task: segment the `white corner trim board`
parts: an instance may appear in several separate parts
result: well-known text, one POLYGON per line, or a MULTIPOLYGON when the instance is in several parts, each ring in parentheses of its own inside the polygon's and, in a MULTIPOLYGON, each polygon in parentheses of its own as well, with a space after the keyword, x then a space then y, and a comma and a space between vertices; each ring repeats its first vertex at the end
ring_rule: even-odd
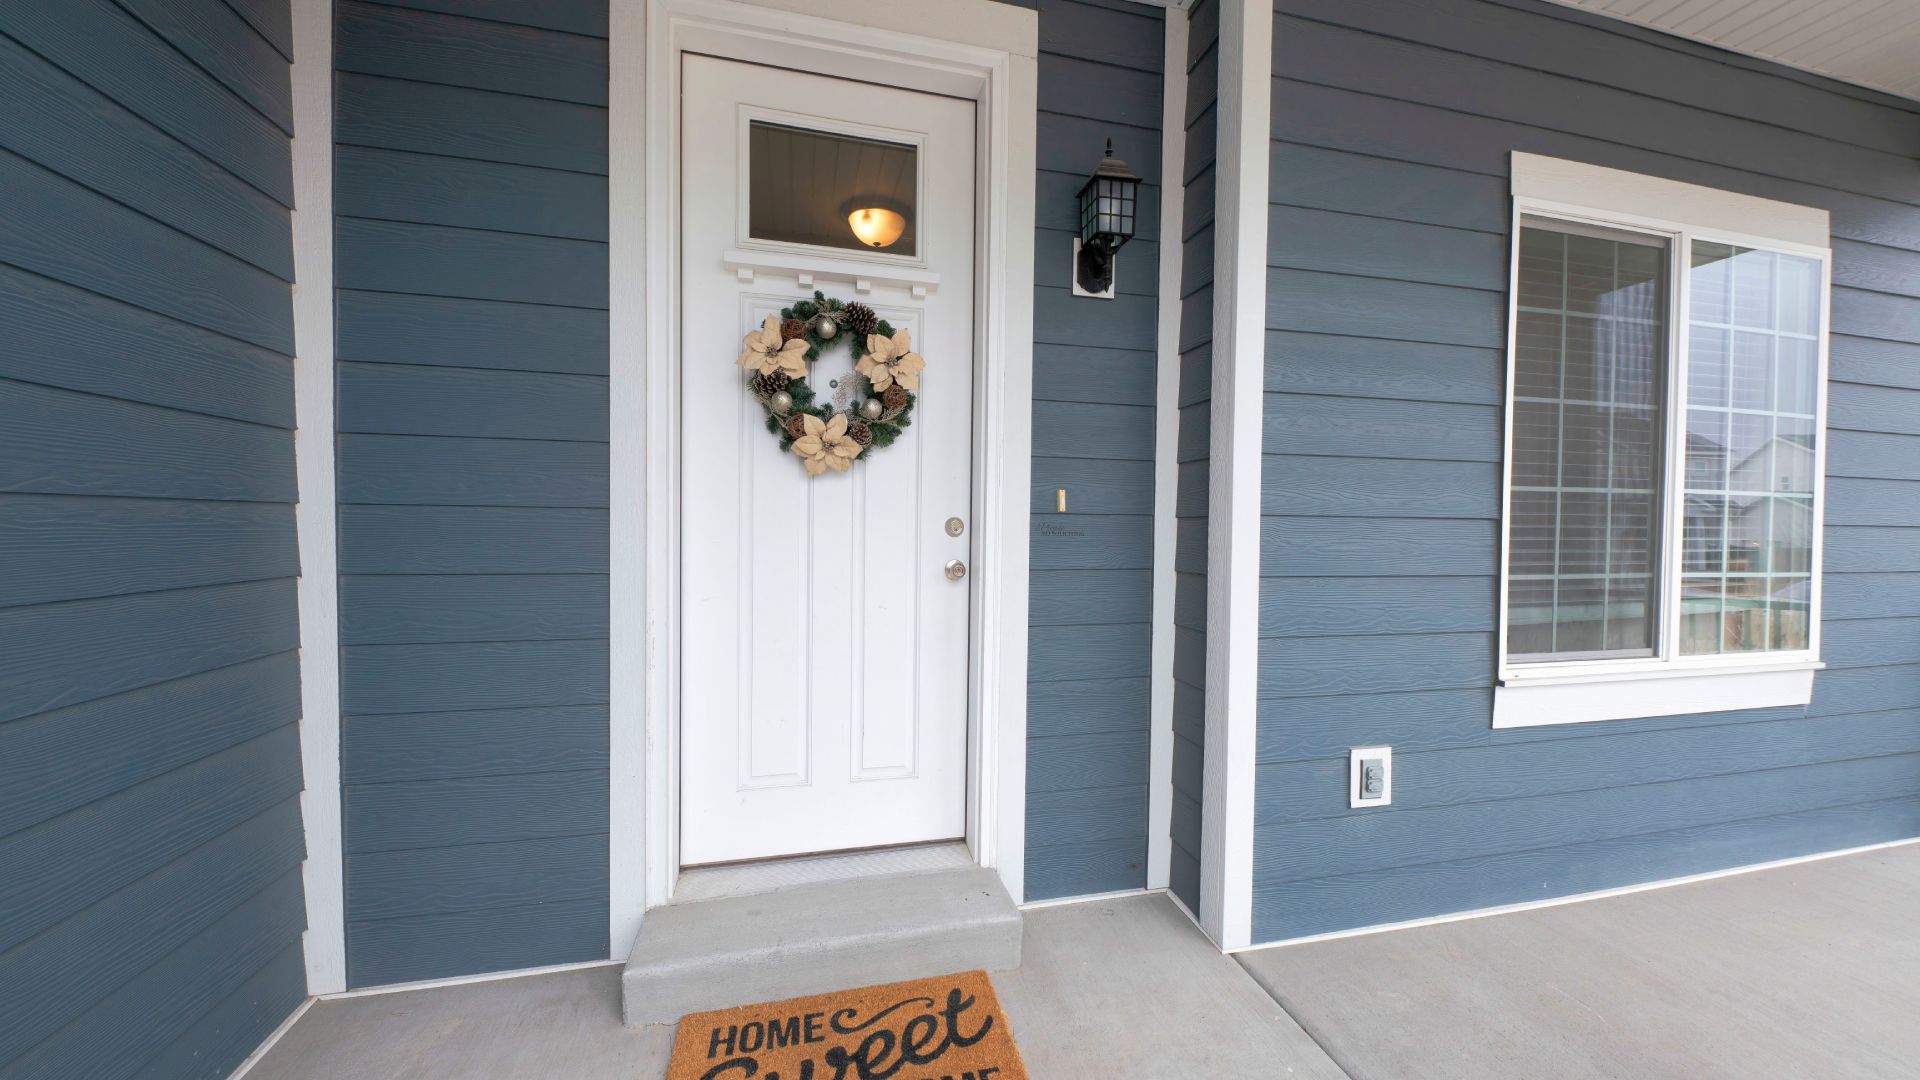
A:
POLYGON ((685 50, 844 77, 852 53, 869 81, 972 99, 979 103, 983 204, 977 217, 978 272, 975 530, 972 707, 968 841, 977 861, 996 870, 1014 898, 1022 897, 1024 865, 1027 562, 1031 459, 1032 297, 1038 26, 1036 12, 990 0, 612 0, 610 34, 611 492, 611 591, 610 956, 627 955, 646 909, 669 900, 678 870, 679 498, 677 211, 679 56, 685 50))
POLYGON ((1262 438, 1273 8, 1263 0, 1222 0, 1219 28, 1216 239, 1213 312, 1205 698, 1205 760, 1199 917, 1204 930, 1224 949, 1247 946, 1251 938, 1257 695, 1258 688, 1262 438))
MULTIPOLYGON (((1183 269, 1184 199, 1179 197, 1184 171, 1184 138, 1163 137, 1158 305, 1153 585, 1152 610, 1147 872, 1147 889, 1165 889, 1170 882, 1174 728, 1173 723, 1177 513, 1181 281, 1183 269)), ((1185 123, 1189 18, 1172 10, 1166 16, 1162 132, 1179 132, 1185 123)))
POLYGON ((646 742, 649 687, 646 672, 658 650, 649 635, 647 556, 652 545, 644 491, 654 477, 648 472, 647 323, 651 306, 644 301, 649 270, 648 220, 629 208, 644 206, 647 181, 646 138, 646 0, 609 0, 609 207, 630 209, 609 214, 610 476, 617 479, 610 490, 609 583, 609 654, 620 660, 610 664, 609 799, 609 957, 625 958, 638 932, 650 885, 646 856, 650 844, 647 772, 651 758, 646 742))
POLYGON ((339 654, 336 536, 333 219, 333 6, 331 0, 295 0, 292 11, 294 61, 291 71, 295 126, 291 160, 297 208, 291 216, 296 283, 293 289, 296 478, 298 494, 295 517, 301 572, 296 591, 299 620, 302 717, 299 725, 304 789, 300 797, 306 847, 303 880, 307 927, 303 937, 308 994, 345 990, 344 877, 341 817, 339 654))

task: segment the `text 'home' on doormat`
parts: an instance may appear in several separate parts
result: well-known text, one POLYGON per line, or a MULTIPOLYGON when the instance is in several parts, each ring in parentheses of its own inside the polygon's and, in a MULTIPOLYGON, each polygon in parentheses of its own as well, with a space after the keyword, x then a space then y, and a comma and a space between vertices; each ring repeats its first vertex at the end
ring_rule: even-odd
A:
POLYGON ((679 1024, 666 1080, 1028 1080, 1012 1035, 985 971, 972 972, 687 1015, 679 1024))

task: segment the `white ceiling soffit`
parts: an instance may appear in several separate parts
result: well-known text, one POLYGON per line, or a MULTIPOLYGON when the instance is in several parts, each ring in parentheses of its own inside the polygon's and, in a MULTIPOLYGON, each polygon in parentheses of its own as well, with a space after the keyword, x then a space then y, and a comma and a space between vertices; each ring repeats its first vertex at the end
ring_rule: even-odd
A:
POLYGON ((1560 3, 1907 98, 1920 100, 1920 0, 1555 0, 1560 3))

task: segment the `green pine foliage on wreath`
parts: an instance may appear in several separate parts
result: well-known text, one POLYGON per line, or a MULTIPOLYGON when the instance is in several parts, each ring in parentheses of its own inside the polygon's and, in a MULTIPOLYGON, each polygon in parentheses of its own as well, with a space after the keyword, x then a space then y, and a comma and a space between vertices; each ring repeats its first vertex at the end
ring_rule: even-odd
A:
MULTIPOLYGON (((854 333, 843 322, 846 305, 815 290, 813 300, 803 300, 780 310, 781 321, 800 320, 806 324, 805 336, 808 346, 805 356, 809 371, 823 351, 844 340, 850 347, 855 364, 869 352, 864 334, 854 333), (815 331, 815 319, 822 314, 833 316, 841 329, 831 338, 821 338, 815 331)), ((750 375, 747 382, 764 410, 766 430, 778 437, 781 452, 790 452, 794 439, 785 426, 791 416, 804 413, 829 421, 835 412, 831 405, 816 405, 817 395, 806 378, 792 378, 783 387, 794 403, 786 415, 774 413, 770 400, 772 395, 760 393, 758 377, 750 375)), ((876 395, 867 377, 851 372, 845 377, 860 379, 868 391, 846 410, 849 424, 857 422, 866 425, 872 437, 869 449, 890 446, 910 424, 918 395, 902 387, 908 399, 899 410, 887 410, 877 419, 867 419, 860 414, 857 402, 876 395)), ((897 331, 884 319, 878 319, 870 332, 890 337, 897 331)))

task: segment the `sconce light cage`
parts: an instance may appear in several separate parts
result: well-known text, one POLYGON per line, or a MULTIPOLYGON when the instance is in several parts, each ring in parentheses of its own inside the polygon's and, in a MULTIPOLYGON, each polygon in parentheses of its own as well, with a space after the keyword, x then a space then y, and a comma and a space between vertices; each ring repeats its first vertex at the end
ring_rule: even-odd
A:
POLYGON ((1110 295, 1113 281, 1114 254, 1132 238, 1136 230, 1138 194, 1141 180, 1130 171, 1125 162, 1115 157, 1109 140, 1101 163, 1079 191, 1079 249, 1074 272, 1077 286, 1085 295, 1110 295))
POLYGON ((1083 248, 1096 248, 1108 254, 1118 251, 1136 232, 1138 192, 1141 180, 1132 173, 1124 161, 1114 157, 1110 140, 1100 165, 1079 191, 1080 235, 1083 248))

